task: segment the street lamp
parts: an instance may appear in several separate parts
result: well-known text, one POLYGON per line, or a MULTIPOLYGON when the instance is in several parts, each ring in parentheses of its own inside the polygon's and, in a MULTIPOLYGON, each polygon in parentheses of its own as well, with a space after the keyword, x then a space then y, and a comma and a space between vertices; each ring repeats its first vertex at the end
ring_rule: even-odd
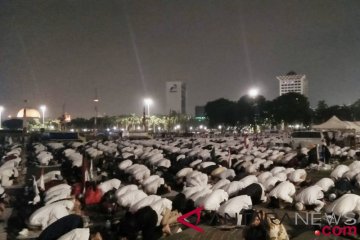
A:
POLYGON ((3 106, 0 106, 0 129, 2 129, 2 113, 4 109, 3 106))
POLYGON ((147 106, 148 116, 150 116, 150 105, 154 104, 153 103, 153 100, 150 98, 145 98, 144 100, 144 104, 147 106))
POLYGON ((40 110, 42 111, 42 122, 43 128, 45 128, 44 119, 46 107, 47 106, 44 105, 40 106, 40 110))

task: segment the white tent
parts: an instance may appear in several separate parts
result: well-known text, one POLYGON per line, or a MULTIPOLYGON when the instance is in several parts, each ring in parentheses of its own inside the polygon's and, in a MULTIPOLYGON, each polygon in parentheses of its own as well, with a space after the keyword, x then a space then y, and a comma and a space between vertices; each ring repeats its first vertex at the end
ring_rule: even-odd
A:
POLYGON ((360 125, 357 124, 357 122, 354 122, 342 121, 335 116, 334 116, 325 122, 321 124, 312 126, 313 129, 324 130, 352 130, 358 132, 360 132, 360 125))

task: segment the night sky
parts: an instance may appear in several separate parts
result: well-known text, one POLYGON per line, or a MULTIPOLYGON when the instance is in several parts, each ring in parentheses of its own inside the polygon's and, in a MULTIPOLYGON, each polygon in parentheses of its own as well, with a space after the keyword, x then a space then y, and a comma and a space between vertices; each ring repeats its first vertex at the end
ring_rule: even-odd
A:
POLYGON ((23 100, 28 98, 28 106, 37 107, 44 103, 49 107, 48 115, 55 117, 60 116, 64 102, 66 111, 74 117, 89 117, 94 115, 93 101, 97 87, 100 114, 115 115, 130 113, 141 113, 143 96, 152 96, 155 105, 151 107, 151 113, 165 113, 165 81, 184 81, 187 85, 187 111, 193 114, 195 105, 203 105, 208 101, 222 97, 236 101, 252 86, 257 86, 267 99, 278 97, 278 82, 275 76, 285 74, 291 70, 306 74, 309 81, 309 96, 312 106, 316 106, 318 100, 324 99, 329 104, 351 104, 360 97, 360 0, 307 0, 296 1, 288 0, 276 1, 255 0, 239 1, 221 0, 217 1, 205 0, 131 0, 126 1, 104 0, 0 0, 0 104, 5 107, 5 115, 14 114, 23 106, 23 100))

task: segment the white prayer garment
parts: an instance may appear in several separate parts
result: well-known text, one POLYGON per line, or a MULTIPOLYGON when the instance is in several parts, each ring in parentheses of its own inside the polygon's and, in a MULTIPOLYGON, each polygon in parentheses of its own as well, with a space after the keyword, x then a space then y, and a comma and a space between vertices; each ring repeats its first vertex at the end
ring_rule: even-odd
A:
POLYGON ((185 176, 194 170, 191 168, 184 168, 180 170, 176 173, 176 177, 179 178, 187 177, 185 176))
POLYGON ((199 204, 204 207, 205 210, 213 211, 217 211, 223 201, 227 201, 229 196, 228 195, 225 191, 221 189, 217 189, 211 193, 199 204))
POLYGON ((128 192, 134 191, 139 189, 138 186, 137 186, 134 184, 129 184, 131 185, 127 185, 122 187, 117 190, 116 190, 115 194, 117 198, 118 196, 118 198, 122 195, 128 192))
POLYGON ((220 179, 217 183, 213 185, 212 189, 214 192, 214 190, 223 188, 224 186, 229 184, 231 182, 227 179, 220 179))
POLYGON ((203 160, 199 159, 197 160, 196 160, 190 163, 190 165, 188 165, 192 168, 195 168, 196 166, 202 162, 202 161, 203 160))
POLYGON ((236 175, 234 170, 232 169, 226 169, 226 170, 222 172, 219 176, 221 179, 227 179, 231 178, 231 179, 235 177, 236 175))
POLYGON ((240 190, 244 188, 242 183, 241 183, 238 181, 232 181, 234 182, 230 182, 227 186, 226 184, 225 186, 220 189, 222 189, 226 191, 230 197, 234 195, 240 190))
POLYGON ((333 180, 329 178, 323 178, 321 179, 317 182, 314 184, 320 186, 324 192, 327 192, 330 188, 335 186, 335 184, 333 180))
POLYGON ((267 171, 265 172, 264 172, 257 176, 258 180, 258 182, 263 183, 264 183, 266 179, 273 176, 271 172, 267 171))
POLYGON ((245 188, 250 185, 254 183, 258 183, 258 180, 256 176, 254 175, 251 175, 247 176, 243 178, 240 180, 238 181, 242 184, 242 188, 245 188))
POLYGON ((277 173, 273 176, 279 178, 282 182, 287 180, 287 175, 284 171, 282 172, 277 173))
POLYGON ((186 199, 188 199, 194 194, 198 192, 202 191, 208 187, 206 186, 201 185, 199 186, 189 187, 185 187, 182 192, 185 196, 186 199))
POLYGON ((298 169, 294 171, 290 173, 289 172, 288 180, 294 183, 300 183, 306 180, 307 173, 306 172, 304 169, 298 169))
POLYGON ((29 217, 29 221, 30 225, 38 226, 42 226, 42 229, 45 229, 48 225, 57 220, 56 218, 58 218, 68 215, 70 210, 72 210, 74 206, 74 201, 72 200, 65 200, 57 202, 47 205, 46 205, 38 209, 29 217))
POLYGON ((324 195, 320 186, 316 185, 303 189, 299 194, 297 194, 295 198, 296 202, 299 202, 305 205, 316 205, 315 210, 315 211, 319 211, 323 208, 324 204, 324 202, 320 200, 324 198, 324 195))
POLYGON ((78 228, 74 229, 60 237, 58 240, 89 240, 90 234, 90 229, 88 228, 78 228))
POLYGON ((225 217, 225 213, 228 217, 235 218, 237 217, 237 225, 240 226, 241 224, 242 218, 241 214, 240 214, 243 209, 250 209, 252 206, 252 202, 250 197, 246 195, 243 195, 232 198, 224 203, 219 207, 218 212, 222 217, 225 217))
POLYGON ((349 181, 353 180, 356 176, 357 175, 360 173, 360 168, 358 169, 350 169, 349 171, 345 172, 343 176, 341 177, 348 179, 349 181))
POLYGON ((341 197, 330 204, 326 206, 326 212, 335 214, 337 216, 343 216, 347 215, 348 218, 350 213, 350 215, 355 214, 360 214, 360 197, 359 195, 351 194, 346 194, 341 197))
POLYGON ((150 207, 156 212, 158 216, 158 220, 157 225, 160 225, 161 221, 163 217, 162 214, 165 209, 172 209, 172 201, 169 200, 165 198, 163 198, 151 204, 150 207))
POLYGON ((197 171, 194 171, 190 173, 186 176, 186 185, 189 186, 200 186, 198 185, 206 186, 208 182, 208 177, 207 175, 197 171))
POLYGON ((16 168, 3 168, 0 170, 0 174, 1 184, 3 187, 9 187, 13 185, 13 180, 10 180, 11 177, 17 175, 15 174, 19 174, 18 173, 16 168))
POLYGON ((143 184, 144 190, 147 194, 156 194, 158 189, 161 185, 165 183, 164 179, 162 178, 158 178, 152 181, 147 183, 148 184, 143 184))
POLYGON ((124 207, 128 207, 136 203, 146 197, 148 195, 141 190, 135 190, 133 191, 127 192, 119 196, 117 196, 117 201, 120 206, 124 207))
POLYGON ((161 197, 157 195, 150 195, 146 197, 135 203, 130 205, 130 207, 129 211, 133 213, 137 212, 140 209, 144 207, 149 206, 157 201, 161 199, 161 197))
POLYGON ((296 191, 294 184, 288 181, 285 181, 276 186, 269 194, 269 197, 272 197, 283 200, 286 202, 291 203, 293 202, 293 197, 296 191))
POLYGON ((120 187, 121 183, 122 182, 118 179, 114 178, 109 180, 108 180, 99 184, 98 187, 102 192, 104 194, 113 189, 113 188, 118 189, 120 187))
POLYGON ((65 184, 62 184, 56 185, 48 189, 45 193, 45 198, 50 198, 51 195, 56 195, 60 190, 60 192, 66 190, 71 190, 71 186, 70 185, 63 183, 65 184))
POLYGON ((344 174, 346 172, 349 170, 349 167, 345 165, 338 165, 332 172, 330 175, 330 177, 335 179, 336 180, 341 178, 344 174))
POLYGON ((215 162, 211 162, 207 161, 209 162, 203 162, 196 167, 201 170, 202 169, 204 169, 210 166, 215 165, 217 164, 215 162))
POLYGON ((276 166, 278 167, 274 167, 270 172, 274 175, 277 173, 281 172, 287 169, 284 168, 286 167, 284 167, 276 166))
POLYGON ((121 162, 118 166, 118 167, 120 170, 124 170, 129 167, 133 164, 131 160, 125 160, 121 162))

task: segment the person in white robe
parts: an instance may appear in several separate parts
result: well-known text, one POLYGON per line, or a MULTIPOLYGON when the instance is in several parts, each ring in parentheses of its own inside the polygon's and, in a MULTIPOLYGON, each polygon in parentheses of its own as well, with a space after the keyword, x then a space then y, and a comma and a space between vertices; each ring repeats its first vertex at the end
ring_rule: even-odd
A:
POLYGON ((98 232, 94 234, 90 234, 90 229, 88 228, 76 228, 60 237, 58 240, 103 240, 103 239, 100 233, 98 232))
POLYGON ((221 205, 218 210, 219 215, 225 218, 226 217, 237 218, 237 226, 240 226, 242 221, 242 217, 241 212, 243 209, 251 209, 252 207, 252 202, 250 197, 246 195, 243 195, 232 198, 221 205))
POLYGON ((315 205, 314 211, 318 212, 322 209, 325 204, 323 201, 324 195, 322 187, 318 186, 319 185, 315 185, 304 189, 298 194, 297 194, 295 198, 296 202, 296 209, 300 211, 305 210, 306 206, 311 206, 315 205))
POLYGON ((330 178, 323 178, 321 179, 317 182, 314 184, 320 186, 322 188, 323 192, 327 192, 328 191, 333 187, 335 186, 335 185, 334 181, 330 178))
POLYGON ((268 196, 275 199, 280 200, 279 203, 280 207, 283 208, 282 201, 286 203, 293 203, 293 197, 296 192, 295 185, 288 181, 284 181, 278 185, 273 189, 271 191, 268 196))
POLYGON ((205 198, 200 204, 205 210, 212 211, 217 211, 220 206, 221 203, 228 200, 229 196, 228 195, 225 191, 221 189, 216 189, 218 190, 215 190, 207 196, 205 198))
POLYGON ((115 178, 108 180, 99 184, 98 187, 101 191, 102 191, 103 195, 109 191, 113 189, 118 189, 120 187, 121 183, 122 182, 118 179, 115 178))
POLYGON ((341 197, 325 207, 326 213, 332 213, 336 215, 336 216, 343 217, 345 216, 350 217, 350 216, 355 217, 355 214, 360 215, 360 196, 355 194, 346 194, 341 197))

